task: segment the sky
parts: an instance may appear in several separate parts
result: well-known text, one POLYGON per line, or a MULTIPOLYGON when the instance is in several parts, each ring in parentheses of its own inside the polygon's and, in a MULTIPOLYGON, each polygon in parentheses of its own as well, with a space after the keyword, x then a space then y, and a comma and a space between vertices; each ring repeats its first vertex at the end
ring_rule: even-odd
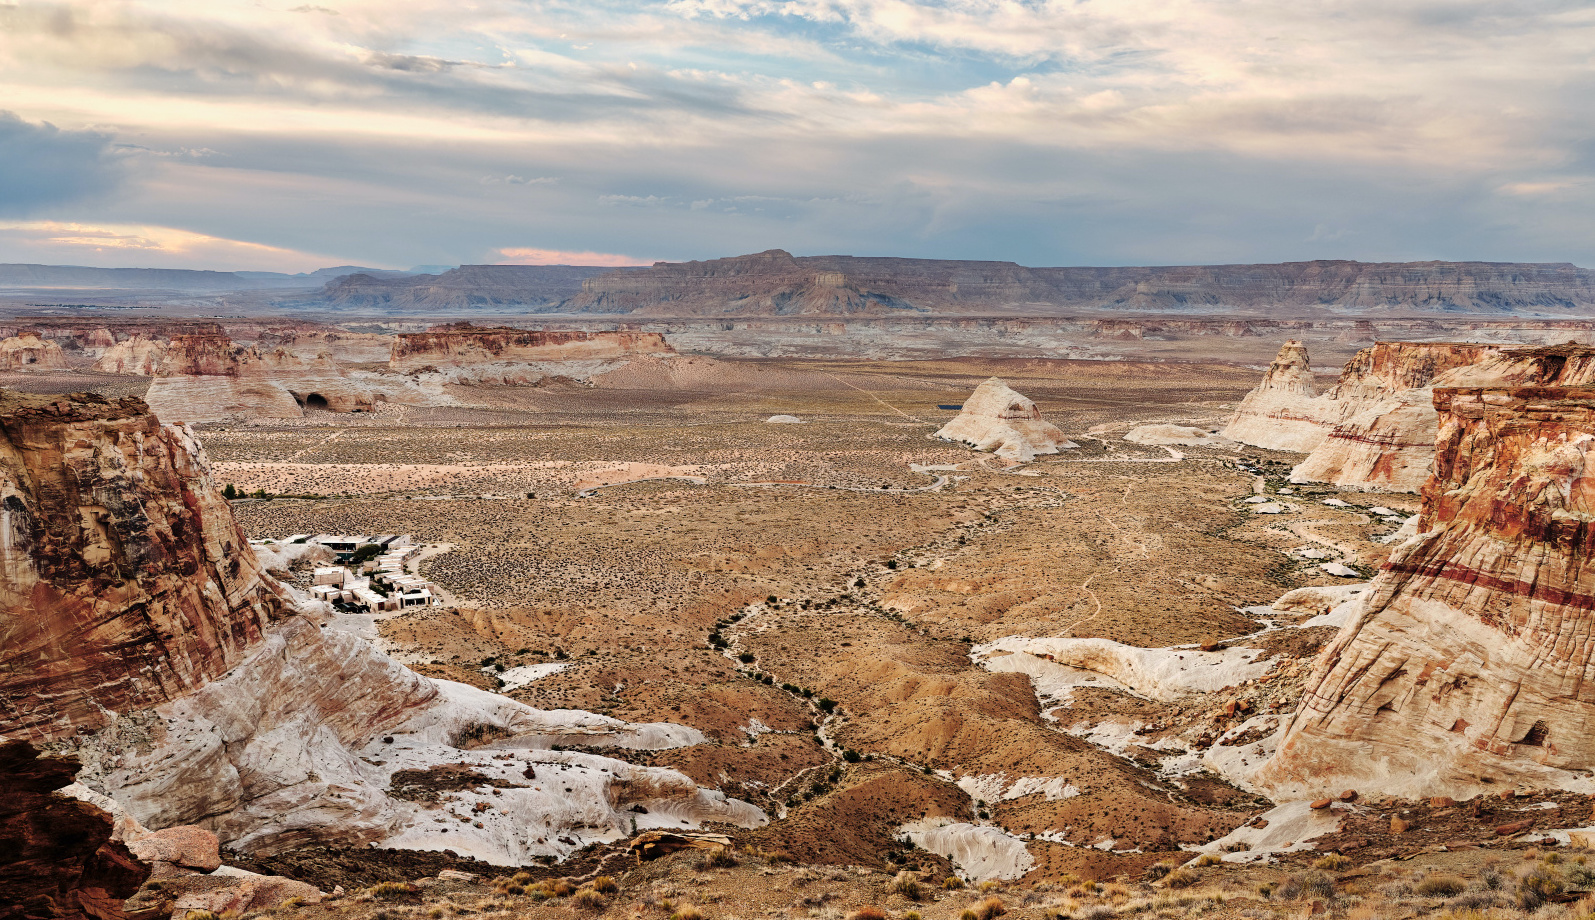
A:
POLYGON ((1272 262, 1305 259, 1567 261, 1595 268, 1595 3, 1518 0, 559 0, 187 0, 0 3, 0 262, 298 271, 349 264, 377 267, 502 262, 618 265, 713 258, 757 251, 1009 260, 1032 266, 1272 262))

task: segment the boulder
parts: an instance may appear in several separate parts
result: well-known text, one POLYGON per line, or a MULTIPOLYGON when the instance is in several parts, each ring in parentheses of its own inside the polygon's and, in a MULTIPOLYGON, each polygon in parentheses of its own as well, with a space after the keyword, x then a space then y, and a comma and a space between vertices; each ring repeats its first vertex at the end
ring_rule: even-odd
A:
POLYGON ((1034 402, 1011 389, 1000 379, 992 377, 981 384, 964 404, 961 413, 934 434, 939 438, 963 443, 977 450, 992 452, 1005 459, 1027 462, 1040 455, 1078 447, 1057 428, 1044 420, 1034 402))
POLYGON ((1235 442, 1203 428, 1166 424, 1136 426, 1122 437, 1127 442, 1151 446, 1175 446, 1229 448, 1237 446, 1235 442))
POLYGON ((181 916, 186 910, 207 911, 219 916, 229 913, 235 916, 249 912, 275 909, 291 898, 297 898, 306 904, 317 904, 325 897, 324 893, 310 884, 282 877, 261 875, 228 866, 200 880, 188 883, 195 886, 176 899, 174 916, 181 916))
POLYGON ((220 867, 219 841, 215 834, 196 826, 185 825, 160 829, 131 843, 129 849, 138 858, 149 863, 159 862, 197 871, 210 872, 220 867))

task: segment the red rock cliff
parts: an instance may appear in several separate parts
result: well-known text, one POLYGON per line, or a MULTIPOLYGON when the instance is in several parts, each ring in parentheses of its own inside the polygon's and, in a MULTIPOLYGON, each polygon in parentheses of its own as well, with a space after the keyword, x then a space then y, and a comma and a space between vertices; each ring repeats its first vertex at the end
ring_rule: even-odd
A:
POLYGON ((1588 680, 1595 658, 1595 468, 1595 389, 1553 387, 1436 389, 1434 399, 1440 422, 1433 472, 1424 486, 1420 535, 1398 549, 1374 582, 1359 613, 1322 654, 1280 748, 1260 778, 1280 794, 1314 795, 1351 786, 1389 795, 1463 795, 1515 785, 1575 785, 1580 781, 1565 770, 1587 770, 1595 755, 1595 684, 1588 680))
POLYGON ((262 578, 256 559, 209 475, 202 452, 186 429, 160 424, 141 399, 109 401, 95 395, 33 396, 4 392, 0 394, 0 733, 43 740, 105 724, 113 712, 165 703, 229 669, 261 635, 263 625, 283 607, 279 588, 262 578))

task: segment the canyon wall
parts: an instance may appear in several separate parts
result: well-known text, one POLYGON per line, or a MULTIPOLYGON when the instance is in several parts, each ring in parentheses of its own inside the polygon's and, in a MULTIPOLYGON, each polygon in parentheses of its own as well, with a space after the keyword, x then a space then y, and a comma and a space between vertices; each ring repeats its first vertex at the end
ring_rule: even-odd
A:
POLYGON ((1433 472, 1424 487, 1419 535, 1398 548, 1371 586, 1358 612, 1319 658, 1299 710, 1287 726, 1278 752, 1258 777, 1277 796, 1313 796, 1352 787, 1400 796, 1451 795, 1458 798, 1520 785, 1592 786, 1582 774, 1595 758, 1595 685, 1588 679, 1595 664, 1595 565, 1595 478, 1590 475, 1595 436, 1595 389, 1584 387, 1466 387, 1435 390, 1439 427, 1433 472))
POLYGON ((1222 436, 1239 442, 1277 450, 1304 452, 1311 451, 1321 442, 1326 433, 1324 422, 1316 410, 1316 387, 1306 347, 1300 341, 1292 340, 1284 344, 1259 385, 1245 397, 1222 431, 1222 436))
POLYGON ((391 370, 406 373, 429 367, 465 366, 494 363, 533 363, 605 360, 644 355, 674 354, 662 334, 630 332, 537 331, 511 328, 477 327, 466 322, 433 328, 427 332, 399 334, 394 337, 389 365, 391 370))
POLYGON ((88 393, 65 398, 6 393, 0 399, 0 684, 0 733, 28 739, 48 739, 105 725, 113 710, 152 706, 176 698, 233 667, 283 605, 281 590, 265 578, 210 475, 203 453, 186 429, 161 425, 138 398, 108 401, 88 393))

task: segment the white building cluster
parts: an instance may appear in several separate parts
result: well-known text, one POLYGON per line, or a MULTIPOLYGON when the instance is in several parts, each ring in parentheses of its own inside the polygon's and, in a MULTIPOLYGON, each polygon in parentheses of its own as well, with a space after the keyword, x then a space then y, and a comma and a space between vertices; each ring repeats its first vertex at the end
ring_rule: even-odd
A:
POLYGON ((310 592, 314 598, 332 603, 360 607, 374 613, 438 605, 442 603, 439 589, 427 579, 406 570, 406 562, 421 549, 406 535, 317 535, 295 534, 280 542, 286 544, 311 543, 326 547, 340 564, 316 567, 310 592))

